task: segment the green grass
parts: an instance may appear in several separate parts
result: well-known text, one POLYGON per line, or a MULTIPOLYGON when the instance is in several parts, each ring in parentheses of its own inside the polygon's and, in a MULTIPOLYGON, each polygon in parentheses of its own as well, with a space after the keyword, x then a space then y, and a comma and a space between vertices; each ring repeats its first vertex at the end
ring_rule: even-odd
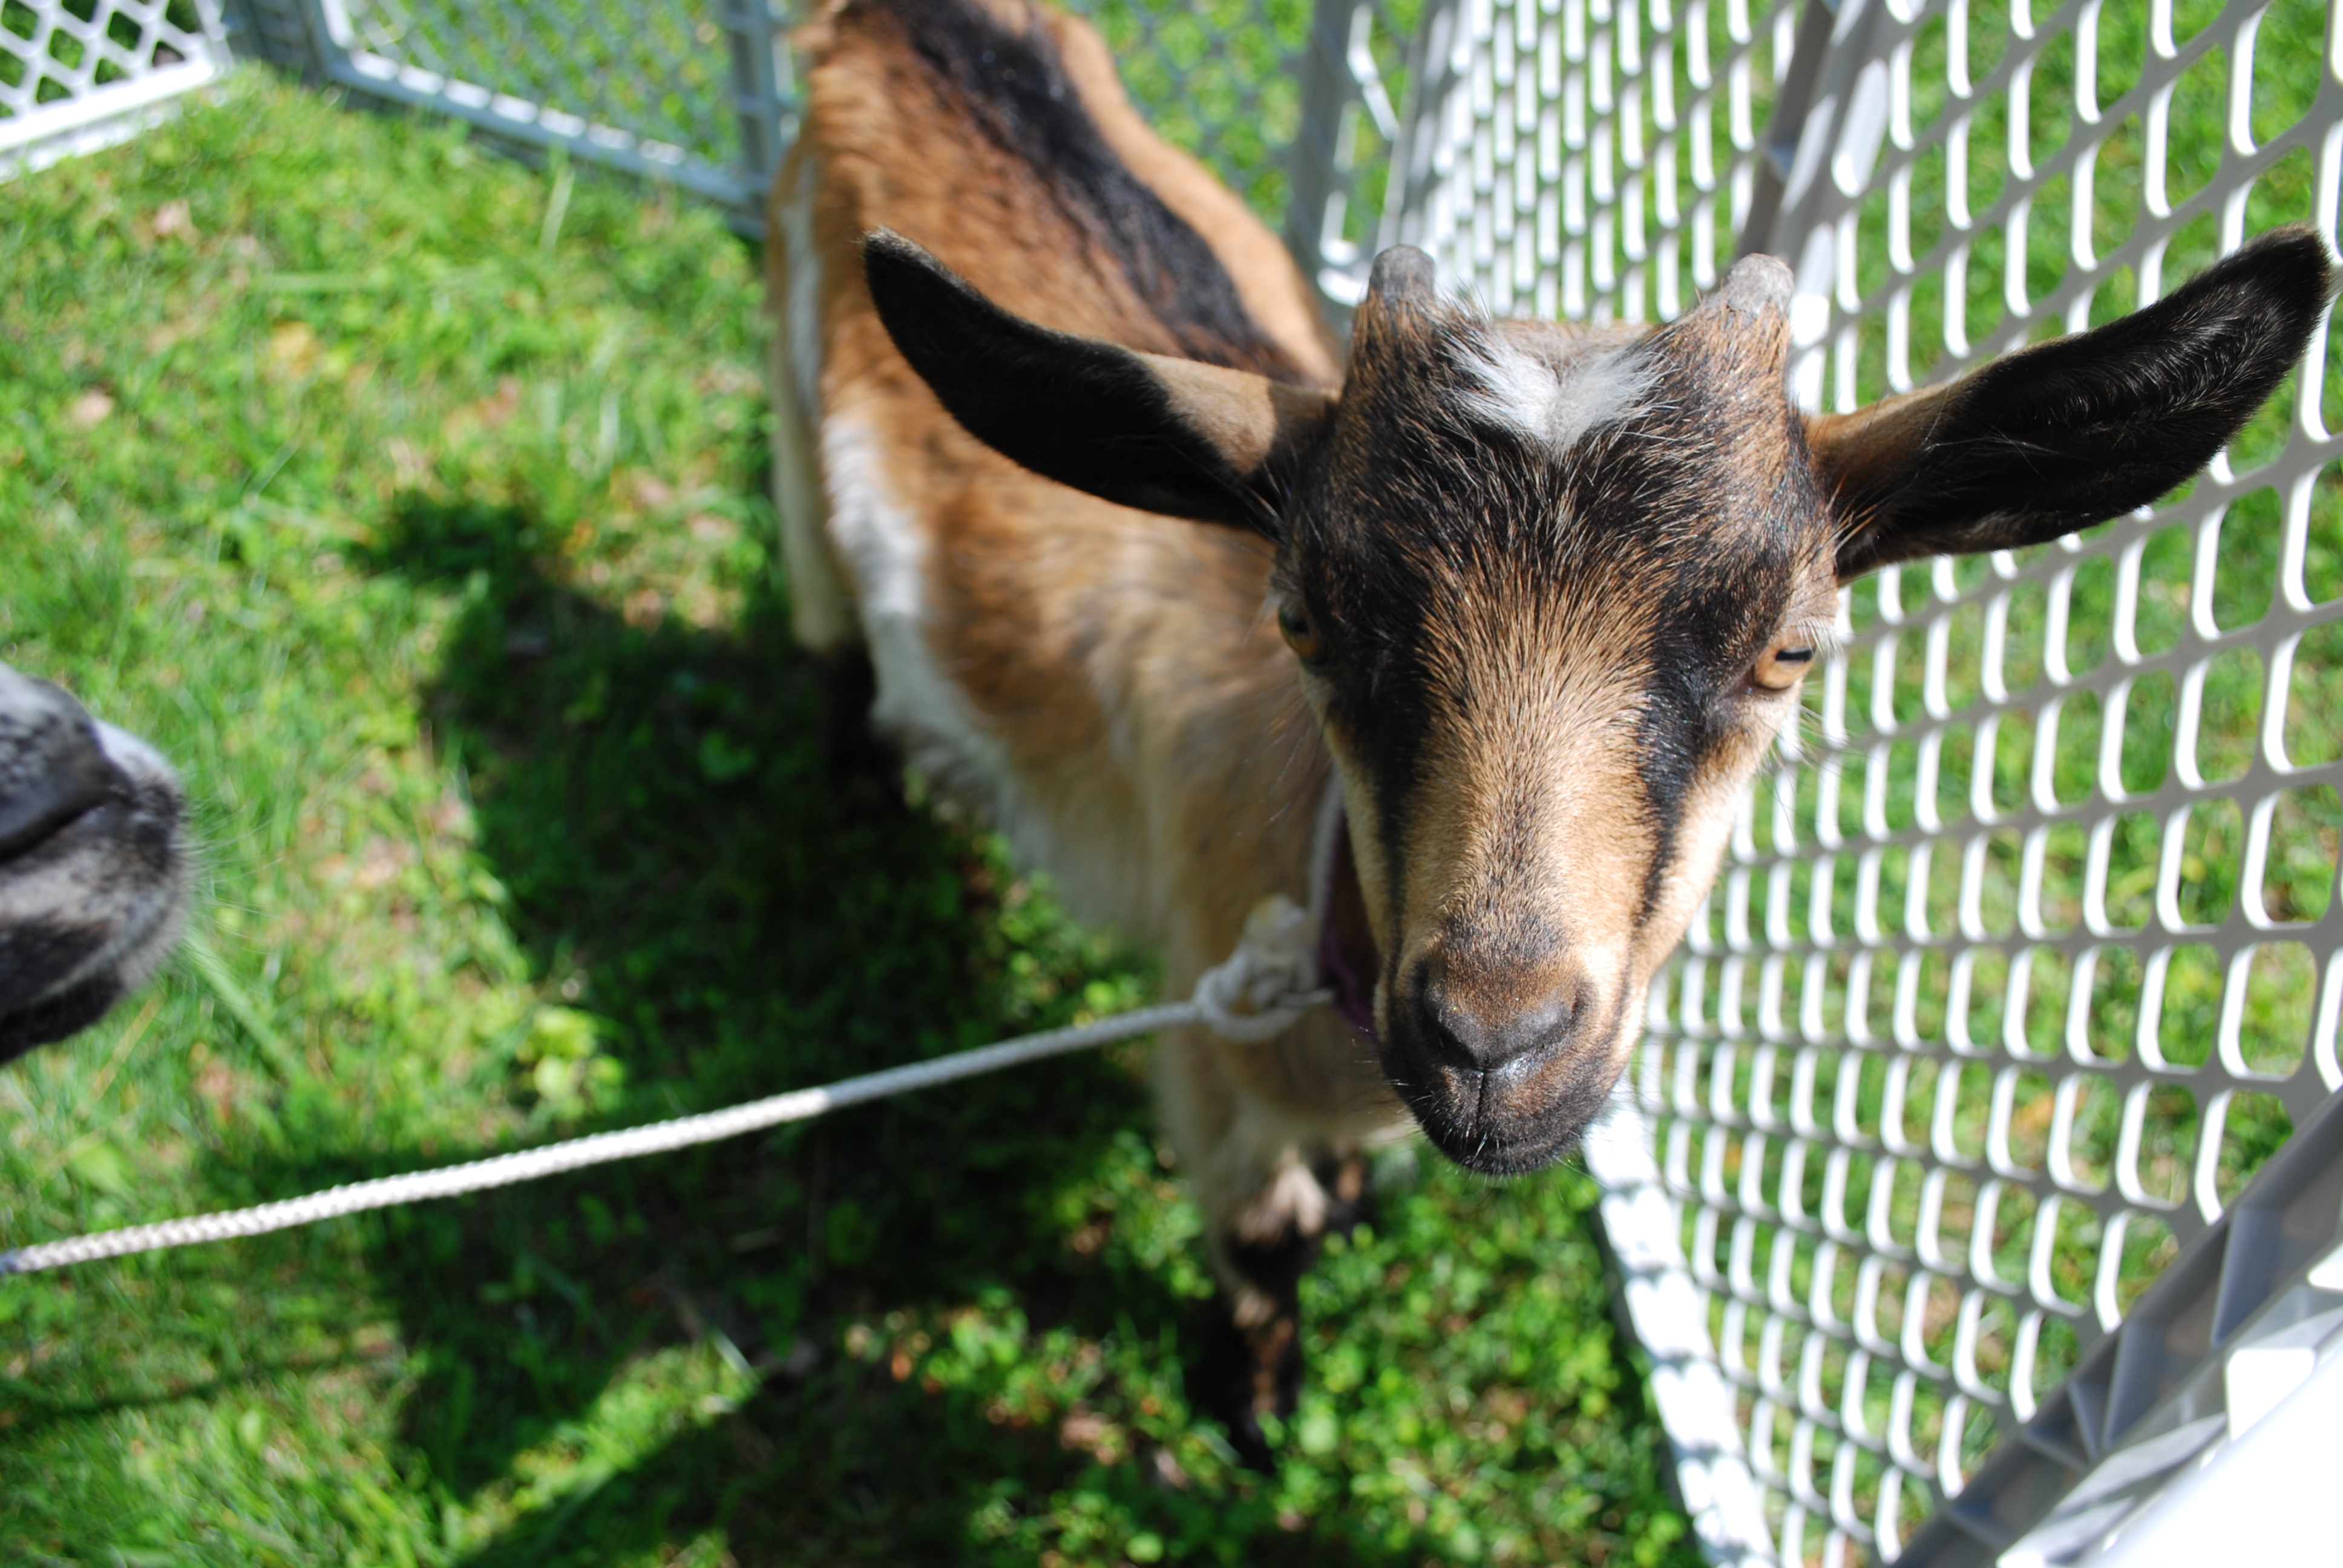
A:
MULTIPOLYGON (((14 1242, 252 1201, 744 1099, 1125 1006, 1152 993, 1142 960, 1070 925, 996 847, 824 760, 813 677, 787 644, 765 508, 755 259, 704 210, 583 174, 557 227, 548 176, 486 154, 444 126, 362 115, 251 75, 125 148, 0 186, 0 658, 65 684, 178 759, 193 791, 206 865, 198 931, 224 980, 186 964, 85 1038, 0 1072, 0 1233, 14 1242)), ((1236 1471, 1217 1432, 1192 1422, 1180 1369, 1207 1293, 1194 1214, 1154 1141, 1132 1050, 1036 1068, 709 1150, 263 1239, 0 1282, 0 1560, 99 1564, 1690 1562, 1634 1357, 1615 1333, 1581 1173, 1489 1185, 1432 1162, 1388 1167, 1381 1229, 1332 1256, 1307 1288, 1312 1382, 1273 1480, 1236 1471)))

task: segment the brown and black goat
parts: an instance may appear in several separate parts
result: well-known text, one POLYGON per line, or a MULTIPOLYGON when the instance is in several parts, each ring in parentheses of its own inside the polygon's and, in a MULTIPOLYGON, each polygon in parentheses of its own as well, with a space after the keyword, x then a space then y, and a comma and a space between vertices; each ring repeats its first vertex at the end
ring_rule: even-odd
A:
POLYGON ((876 674, 875 720, 922 769, 984 811, 1081 913, 1160 946, 1172 995, 1231 950, 1256 902, 1281 894, 1322 911, 1321 960, 1343 1000, 1262 1046, 1180 1033, 1157 1052, 1160 1111, 1205 1213, 1229 1310, 1213 1400, 1259 1459, 1258 1412, 1287 1406, 1299 1372, 1294 1287, 1321 1235, 1354 1197, 1358 1149, 1417 1126, 1449 1157, 1484 1173, 1523 1172, 1563 1154, 1608 1094, 1635 1039, 1647 985, 1715 873, 1735 805, 1830 638, 1839 585, 1883 562, 2034 544, 2148 502, 2207 461, 2293 365, 2329 292, 2326 246, 2307 230, 2266 236, 2139 315, 1846 416, 1802 417, 1785 391, 1790 274, 1773 258, 1745 259, 1682 319, 1656 328, 1501 321, 1439 290, 1427 258, 1405 247, 1381 256, 1342 357, 1281 245, 1229 192, 1140 123, 1091 28, 1025 0, 842 0, 808 29, 804 131, 772 198, 776 484, 800 638, 818 649, 865 648, 876 674))

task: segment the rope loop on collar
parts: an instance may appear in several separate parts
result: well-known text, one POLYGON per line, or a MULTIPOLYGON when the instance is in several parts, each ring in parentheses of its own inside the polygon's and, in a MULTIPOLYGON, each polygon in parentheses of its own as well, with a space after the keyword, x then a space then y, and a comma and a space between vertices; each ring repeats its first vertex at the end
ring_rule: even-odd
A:
POLYGON ((1234 1044, 1260 1043, 1283 1032, 1310 1010, 1332 1000, 1332 991, 1317 987, 1317 923, 1308 912, 1282 896, 1273 895, 1259 903, 1249 916, 1242 938, 1231 958, 1199 977, 1192 997, 1203 1024, 1234 1044))

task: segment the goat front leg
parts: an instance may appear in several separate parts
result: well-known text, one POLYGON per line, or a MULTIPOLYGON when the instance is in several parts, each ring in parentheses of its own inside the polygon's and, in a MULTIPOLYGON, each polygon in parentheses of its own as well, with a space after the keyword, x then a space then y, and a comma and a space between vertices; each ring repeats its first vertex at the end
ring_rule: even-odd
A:
POLYGON ((1298 1286, 1331 1232, 1345 1234, 1366 1218, 1365 1163, 1355 1149, 1342 1150, 1317 1123, 1279 1112, 1247 1091, 1221 1058, 1232 1048, 1193 1030, 1169 1037, 1157 1054, 1157 1091, 1163 1119, 1206 1219, 1208 1244, 1220 1285, 1204 1345, 1190 1366, 1192 1402, 1225 1425, 1240 1458, 1257 1470, 1275 1467, 1262 1417, 1288 1418, 1295 1410, 1304 1372, 1298 1286))

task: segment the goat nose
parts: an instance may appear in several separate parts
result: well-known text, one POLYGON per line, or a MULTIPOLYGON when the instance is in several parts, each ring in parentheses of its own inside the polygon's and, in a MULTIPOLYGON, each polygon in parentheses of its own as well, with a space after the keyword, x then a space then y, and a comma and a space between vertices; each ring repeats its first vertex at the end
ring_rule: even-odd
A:
POLYGON ((81 705, 60 689, 0 666, 0 861, 31 849, 67 823, 122 791, 122 775, 102 749, 94 725, 81 705))
POLYGON ((1543 969, 1534 980, 1518 986, 1463 982, 1437 964, 1428 971, 1419 991, 1419 1011, 1433 1046, 1458 1064, 1486 1071, 1546 1047, 1566 1043, 1584 1013, 1586 989, 1576 972, 1543 969))

